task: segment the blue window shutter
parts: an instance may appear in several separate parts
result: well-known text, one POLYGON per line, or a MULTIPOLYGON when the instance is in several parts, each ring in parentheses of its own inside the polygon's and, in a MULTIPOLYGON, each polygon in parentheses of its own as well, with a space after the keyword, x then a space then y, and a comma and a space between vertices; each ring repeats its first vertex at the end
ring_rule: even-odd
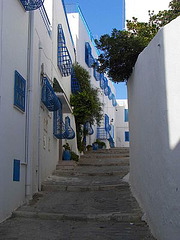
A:
POLYGON ((14 105, 19 109, 24 112, 25 112, 25 105, 26 89, 26 80, 16 71, 15 72, 14 90, 14 105))
POLYGON ((129 132, 125 132, 125 141, 128 142, 129 142, 129 132))
POLYGON ((18 160, 14 159, 13 168, 13 181, 20 181, 20 160, 18 160))
POLYGON ((126 122, 130 121, 128 119, 128 109, 126 109, 124 110, 125 114, 125 122, 126 122))

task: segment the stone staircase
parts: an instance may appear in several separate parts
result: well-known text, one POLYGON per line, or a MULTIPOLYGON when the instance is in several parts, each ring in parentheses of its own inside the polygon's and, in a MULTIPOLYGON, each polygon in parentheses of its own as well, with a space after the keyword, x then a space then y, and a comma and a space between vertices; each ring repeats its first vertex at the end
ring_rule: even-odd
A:
POLYGON ((109 240, 109 239, 116 240, 146 240, 144 239, 154 240, 145 222, 141 221, 142 213, 136 201, 132 195, 128 183, 123 180, 123 177, 127 175, 129 171, 129 149, 125 148, 115 148, 107 150, 90 151, 83 155, 78 163, 71 161, 64 161, 58 164, 56 169, 53 174, 46 179, 42 186, 42 192, 36 194, 31 202, 27 205, 23 206, 13 213, 13 218, 0 225, 0 240, 1 238, 1 230, 4 234, 2 239, 6 240, 20 233, 19 240, 42 239, 62 239, 66 240, 70 239, 75 240, 83 239, 92 240, 96 239, 109 240), (26 231, 23 230, 27 228, 31 235, 25 237, 26 231), (41 228, 41 232, 37 229, 41 228))

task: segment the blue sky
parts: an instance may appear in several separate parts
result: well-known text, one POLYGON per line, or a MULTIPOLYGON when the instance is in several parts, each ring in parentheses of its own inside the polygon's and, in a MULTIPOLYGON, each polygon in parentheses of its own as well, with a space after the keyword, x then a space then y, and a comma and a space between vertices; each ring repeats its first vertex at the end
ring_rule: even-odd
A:
MULTIPOLYGON (((121 18, 120 14, 121 10, 121 2, 122 0, 73 0, 64 0, 66 5, 67 4, 71 4, 78 3, 82 11, 94 38, 98 38, 102 35, 107 33, 110 34, 113 28, 121 29, 120 28, 121 22, 121 18)), ((127 94, 126 85, 125 83, 118 83, 120 84, 115 84, 116 92, 116 98, 118 99, 122 99, 127 98, 127 94)))

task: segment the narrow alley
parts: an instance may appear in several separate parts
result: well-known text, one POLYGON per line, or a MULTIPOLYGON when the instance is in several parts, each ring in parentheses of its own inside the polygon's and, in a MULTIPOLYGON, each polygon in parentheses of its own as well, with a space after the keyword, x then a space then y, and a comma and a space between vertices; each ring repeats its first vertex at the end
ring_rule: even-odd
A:
POLYGON ((57 165, 56 171, 43 183, 43 190, 35 195, 33 199, 29 204, 21 207, 15 211, 10 219, 0 224, 0 239, 5 240, 82 240, 92 240, 96 239, 105 240, 147 240, 145 239, 154 240, 145 222, 141 221, 142 213, 135 199, 132 195, 128 183, 123 178, 129 173, 129 152, 128 148, 115 148, 107 150, 90 151, 81 158, 78 164, 72 161, 64 161, 57 165))

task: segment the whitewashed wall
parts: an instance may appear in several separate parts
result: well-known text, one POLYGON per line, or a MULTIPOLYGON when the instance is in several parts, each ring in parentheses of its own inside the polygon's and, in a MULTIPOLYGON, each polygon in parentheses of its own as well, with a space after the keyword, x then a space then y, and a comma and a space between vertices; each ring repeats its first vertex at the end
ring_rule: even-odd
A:
POLYGON ((180 206, 180 173, 179 175, 180 163, 179 159, 180 153, 180 126, 179 122, 180 116, 180 61, 180 47, 179 43, 180 35, 180 17, 163 27, 144 51, 140 54, 131 77, 128 82, 129 109, 130 131, 130 180, 133 191, 135 194, 146 214, 147 220, 155 236, 159 240, 179 240, 180 232, 180 216, 179 212, 180 206))
POLYGON ((125 122, 125 109, 128 109, 127 99, 118 99, 117 102, 118 104, 116 108, 116 113, 115 118, 116 124, 115 122, 116 128, 116 147, 129 147, 129 142, 127 141, 125 141, 125 132, 129 132, 129 123, 127 122, 125 122))

